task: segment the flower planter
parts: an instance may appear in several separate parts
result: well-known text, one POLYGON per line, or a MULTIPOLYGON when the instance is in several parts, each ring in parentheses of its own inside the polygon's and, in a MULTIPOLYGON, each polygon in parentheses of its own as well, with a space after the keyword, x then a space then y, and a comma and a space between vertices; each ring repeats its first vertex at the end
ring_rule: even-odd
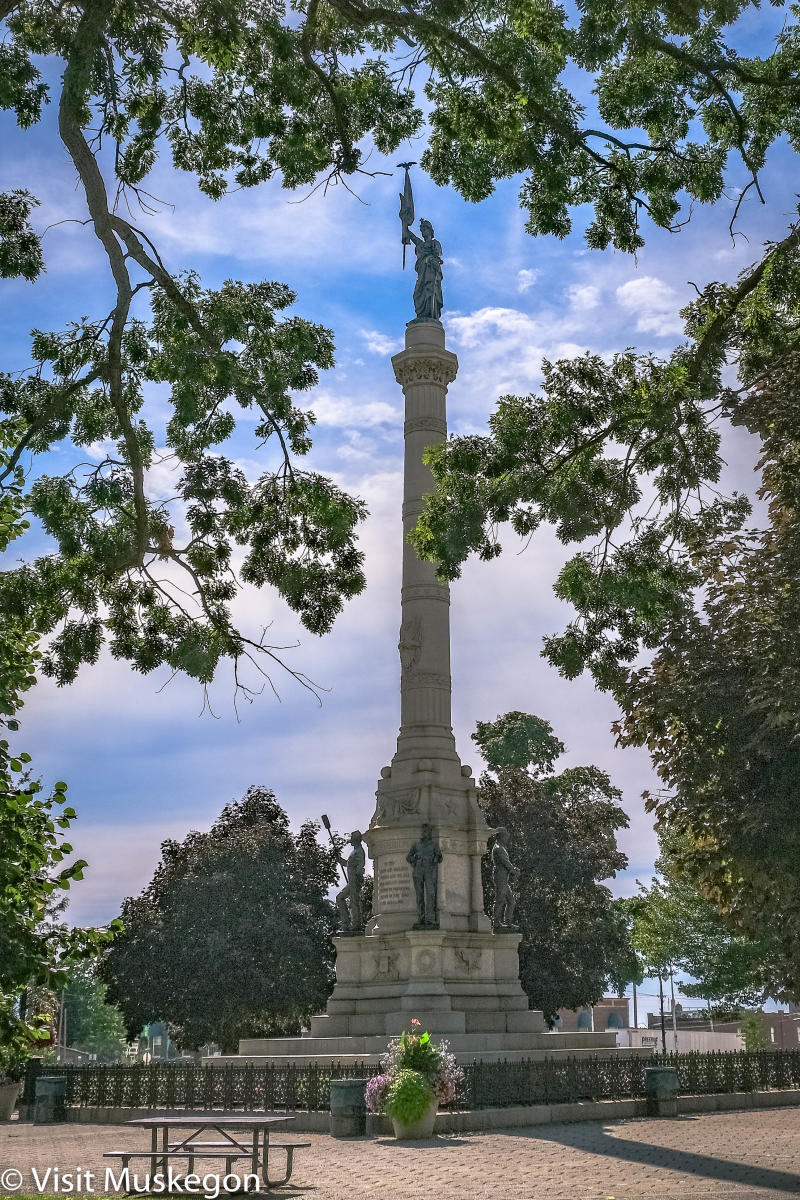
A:
POLYGON ((18 1082, 4 1084, 0 1083, 0 1122, 10 1121, 14 1111, 20 1090, 20 1086, 18 1082))
POLYGON ((439 1102, 434 1097, 426 1113, 416 1122, 408 1123, 402 1122, 393 1117, 391 1117, 396 1139, 428 1139, 432 1137, 434 1132, 435 1120, 439 1102))

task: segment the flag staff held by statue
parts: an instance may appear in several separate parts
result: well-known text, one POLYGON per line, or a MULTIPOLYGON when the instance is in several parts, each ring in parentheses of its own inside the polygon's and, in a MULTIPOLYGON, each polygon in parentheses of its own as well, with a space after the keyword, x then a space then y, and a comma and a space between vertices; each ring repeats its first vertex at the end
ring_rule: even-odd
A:
POLYGON ((417 163, 414 162, 398 163, 398 167, 404 169, 405 173, 403 192, 399 194, 400 204, 399 216, 403 227, 402 237, 403 245, 403 269, 405 269, 406 255, 406 248, 410 241, 408 234, 408 229, 415 219, 414 201, 409 173, 409 168, 417 163))

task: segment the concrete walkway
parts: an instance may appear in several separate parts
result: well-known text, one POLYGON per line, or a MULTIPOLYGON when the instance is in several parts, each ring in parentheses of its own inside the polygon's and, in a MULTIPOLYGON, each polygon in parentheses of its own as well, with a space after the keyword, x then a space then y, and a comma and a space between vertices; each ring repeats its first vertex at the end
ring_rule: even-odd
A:
MULTIPOLYGON (((298 1135, 298 1140, 311 1140, 312 1148, 298 1152, 292 1183, 271 1194, 282 1199, 296 1197, 311 1200, 408 1200, 422 1196, 434 1200, 657 1200, 751 1200, 800 1195, 800 1109, 790 1108, 745 1112, 703 1114, 664 1119, 552 1125, 480 1134, 441 1136, 425 1143, 398 1143, 391 1139, 338 1141, 323 1135, 298 1135)), ((106 1193, 104 1150, 150 1145, 145 1131, 114 1126, 36 1125, 15 1122, 0 1126, 0 1198, 12 1190, 1 1181, 8 1167, 24 1174, 17 1192, 38 1192, 31 1168, 58 1168, 63 1178, 58 1187, 51 1177, 43 1192, 65 1194, 63 1172, 95 1171, 93 1188, 75 1188, 79 1195, 106 1193)), ((203 1173, 224 1167, 198 1164, 203 1173)))

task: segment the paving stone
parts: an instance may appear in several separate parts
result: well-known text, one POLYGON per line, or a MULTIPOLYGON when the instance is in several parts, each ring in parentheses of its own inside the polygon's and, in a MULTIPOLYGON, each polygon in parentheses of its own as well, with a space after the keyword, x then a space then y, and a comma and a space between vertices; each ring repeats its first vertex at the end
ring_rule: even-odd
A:
MULTIPOLYGON (((312 1146, 298 1153, 291 1185, 270 1193, 279 1198, 297 1197, 301 1200, 530 1200, 762 1200, 800 1195, 800 1108, 686 1115, 672 1119, 646 1119, 537 1126, 472 1134, 443 1135, 424 1143, 399 1143, 391 1138, 336 1140, 321 1134, 297 1135, 312 1146)), ((105 1149, 150 1147, 147 1131, 118 1126, 65 1124, 41 1126, 16 1122, 0 1126, 0 1173, 10 1167, 23 1171, 23 1191, 37 1191, 32 1169, 95 1172, 95 1194, 105 1194, 105 1149)), ((217 1169, 213 1162, 202 1167, 203 1172, 217 1169)))

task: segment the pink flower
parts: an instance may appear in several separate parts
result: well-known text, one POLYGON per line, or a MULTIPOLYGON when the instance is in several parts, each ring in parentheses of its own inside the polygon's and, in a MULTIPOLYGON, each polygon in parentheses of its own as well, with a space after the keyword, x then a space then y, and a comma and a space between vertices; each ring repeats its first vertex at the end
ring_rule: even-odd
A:
POLYGON ((387 1074, 382 1074, 370 1078, 366 1086, 365 1093, 365 1101, 367 1109, 372 1112, 382 1112, 385 1095, 391 1081, 391 1077, 387 1074))
POLYGON ((411 1022, 412 1025, 420 1026, 421 1022, 417 1019, 412 1017, 411 1022))

